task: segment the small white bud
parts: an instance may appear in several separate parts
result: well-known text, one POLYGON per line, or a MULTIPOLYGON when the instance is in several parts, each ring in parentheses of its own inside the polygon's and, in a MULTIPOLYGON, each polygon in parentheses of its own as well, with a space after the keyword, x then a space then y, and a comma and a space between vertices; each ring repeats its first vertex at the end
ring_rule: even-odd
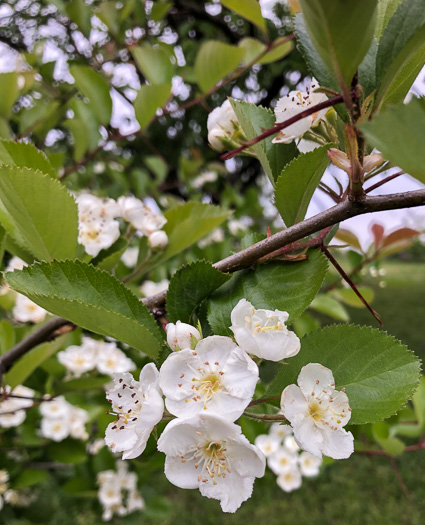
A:
POLYGON ((166 248, 168 244, 168 237, 167 235, 164 231, 160 230, 151 234, 148 238, 148 243, 151 249, 156 250, 161 250, 166 248))
POLYGON ((202 337, 199 331, 194 327, 188 324, 177 321, 176 325, 172 323, 167 324, 166 328, 167 336, 167 340, 168 344, 173 351, 177 351, 181 349, 187 349, 189 348, 194 349, 197 343, 202 337))

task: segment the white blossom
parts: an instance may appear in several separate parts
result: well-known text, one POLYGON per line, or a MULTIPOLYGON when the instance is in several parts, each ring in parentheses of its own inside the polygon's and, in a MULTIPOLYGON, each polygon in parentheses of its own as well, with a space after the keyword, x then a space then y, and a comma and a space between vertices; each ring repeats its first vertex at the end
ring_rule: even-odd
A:
POLYGON ((127 221, 131 223, 134 228, 139 229, 138 226, 148 213, 150 213, 150 209, 139 199, 133 196, 122 196, 118 198, 117 203, 120 209, 120 216, 127 221))
POLYGON ((7 428, 19 426, 26 418, 26 412, 25 408, 30 408, 33 404, 32 399, 26 399, 34 397, 34 391, 25 386, 19 385, 12 389, 6 385, 4 391, 7 394, 11 394, 14 396, 24 396, 22 397, 9 397, 3 400, 0 400, 0 427, 7 428))
POLYGON ((131 459, 137 457, 144 451, 148 439, 153 428, 162 418, 164 406, 159 384, 159 374, 154 364, 149 362, 141 371, 139 381, 135 381, 131 373, 114 374, 114 388, 107 392, 107 396, 112 404, 113 412, 117 417, 116 421, 109 424, 106 430, 105 441, 113 452, 123 452, 122 459, 131 459))
POLYGON ((42 416, 46 418, 62 418, 67 419, 69 415, 70 409, 70 405, 63 396, 58 396, 51 400, 41 403, 39 410, 42 416))
POLYGON ((148 239, 148 243, 149 247, 153 250, 162 250, 166 248, 168 244, 168 237, 165 231, 159 230, 155 231, 149 235, 148 239))
POLYGON ((289 470, 284 473, 280 474, 277 478, 277 483, 281 489, 287 492, 291 492, 301 487, 302 483, 302 479, 301 474, 298 468, 294 467, 293 469, 289 470))
POLYGON ((233 421, 240 417, 244 410, 251 401, 259 375, 258 367, 251 358, 228 337, 218 336, 210 336, 198 342, 196 350, 184 349, 168 356, 160 369, 160 385, 165 397, 165 404, 168 411, 179 417, 191 417, 201 412, 205 413, 220 414, 233 421))
POLYGON ((207 122, 208 136, 208 140, 212 148, 220 153, 225 150, 225 147, 220 139, 231 139, 239 126, 238 120, 229 100, 226 100, 221 106, 216 108, 209 114, 207 122))
MULTIPOLYGON (((327 100, 326 94, 320 93, 316 93, 313 91, 319 87, 314 81, 311 85, 305 92, 297 91, 292 91, 287 95, 279 99, 275 107, 276 123, 281 123, 293 117, 312 106, 316 105, 327 100)), ((289 143, 301 137, 312 127, 318 124, 320 120, 324 117, 328 110, 328 107, 304 118, 280 131, 277 136, 273 139, 272 143, 289 143)))
POLYGON ((289 451, 284 447, 279 447, 268 459, 268 465, 273 472, 277 475, 279 475, 294 469, 297 465, 298 461, 298 454, 289 451))
POLYGON ((158 440, 158 450, 166 454, 165 469, 165 474, 169 481, 180 488, 193 489, 198 488, 203 496, 220 500, 222 511, 227 512, 234 512, 251 496, 255 477, 263 477, 265 469, 265 458, 259 449, 250 443, 242 433, 240 427, 219 416, 202 414, 194 418, 184 419, 179 418, 169 423, 158 440))
POLYGON ((17 321, 22 322, 29 322, 38 323, 43 321, 47 315, 47 311, 35 303, 25 296, 21 294, 17 294, 16 298, 16 302, 14 307, 12 311, 13 318, 17 321))
POLYGON ((145 217, 140 223, 139 227, 137 229, 141 232, 148 237, 152 235, 155 232, 159 230, 167 223, 167 219, 163 215, 159 214, 149 213, 145 217))
POLYGON ((292 432, 292 428, 288 425, 283 425, 279 423, 273 423, 270 427, 269 434, 276 437, 281 441, 287 436, 291 435, 293 431, 292 432))
POLYGON ((91 455, 95 455, 99 453, 102 448, 106 446, 106 444, 103 438, 97 438, 92 442, 87 445, 87 452, 91 455))
POLYGON ((198 241, 198 247, 202 249, 212 244, 215 244, 223 241, 225 236, 224 231, 222 228, 215 228, 211 233, 198 241))
POLYGON ((32 493, 30 489, 16 490, 8 489, 4 494, 4 501, 9 504, 13 506, 20 507, 27 507, 36 500, 36 495, 32 493))
POLYGON ((89 436, 85 428, 86 423, 88 422, 89 416, 87 411, 77 407, 72 407, 69 419, 69 432, 71 437, 75 439, 83 440, 83 441, 87 440, 89 436))
POLYGON ((101 341, 97 341, 98 347, 97 361, 96 365, 99 372, 105 374, 111 375, 115 373, 122 373, 134 370, 136 366, 133 361, 126 356, 116 345, 115 343, 108 343, 101 341))
POLYGON ((190 349, 194 350, 198 342, 201 338, 200 332, 194 327, 188 324, 177 321, 176 324, 172 323, 168 323, 165 328, 167 335, 167 342, 170 348, 174 351, 185 349, 190 349))
POLYGON ((206 184, 210 182, 214 182, 216 181, 218 177, 218 173, 214 171, 205 171, 191 181, 191 186, 195 189, 199 190, 206 184))
POLYGON ((139 249, 136 247, 130 247, 125 250, 121 257, 121 261, 129 268, 132 268, 136 266, 139 253, 139 249))
POLYGON ((96 367, 97 353, 96 342, 89 338, 83 338, 83 343, 81 346, 73 345, 70 346, 63 351, 58 353, 57 357, 60 363, 75 376, 78 377, 88 371, 92 370, 96 367))
POLYGON ((354 452, 353 441, 353 435, 342 428, 348 423, 351 416, 347 395, 343 392, 335 390, 335 382, 331 370, 317 363, 311 363, 303 367, 298 377, 298 385, 288 385, 282 393, 281 402, 282 413, 291 423, 296 441, 301 448, 315 456, 321 458, 322 454, 337 459, 346 459, 354 452))
POLYGON ((75 439, 85 440, 89 437, 84 425, 88 422, 88 412, 71 404, 62 396, 58 396, 52 400, 43 402, 40 406, 40 412, 42 416, 40 431, 43 436, 54 441, 59 442, 70 436, 75 439))
POLYGON ((57 442, 61 441, 68 437, 70 433, 70 426, 68 421, 64 418, 52 418, 44 417, 41 421, 41 428, 40 428, 42 436, 57 442))
POLYGON ((298 460, 299 462, 299 467, 303 476, 310 477, 318 475, 320 470, 320 467, 322 463, 322 459, 316 457, 312 455, 308 452, 302 452, 299 456, 298 460))
POLYGON ((262 309, 255 309, 250 302, 245 299, 241 299, 233 309, 231 315, 231 329, 239 346, 249 353, 261 358, 273 361, 278 361, 296 355, 300 349, 300 341, 294 332, 288 330, 285 324, 289 317, 288 313, 277 310, 274 311, 262 309))
POLYGON ((284 438, 283 446, 289 451, 293 453, 299 452, 300 448, 297 443, 293 435, 289 435, 284 438))
POLYGON ((156 282, 149 280, 144 281, 140 288, 142 294, 146 297, 152 296, 167 290, 169 283, 170 282, 166 279, 156 282))
MULTIPOLYGON (((27 264, 27 263, 18 257, 14 256, 10 259, 10 260, 8 264, 4 269, 4 273, 16 270, 21 270, 28 265, 27 264)), ((2 284, 0 287, 0 296, 7 294, 10 290, 10 286, 2 280, 2 284)))
POLYGON ((120 216, 120 208, 114 200, 110 199, 103 200, 93 195, 87 194, 82 194, 76 200, 78 207, 79 229, 78 242, 84 246, 86 252, 91 256, 96 257, 102 249, 108 249, 120 236, 119 223, 113 218, 120 216))
POLYGON ((259 434, 255 440, 255 444, 267 458, 277 451, 280 445, 281 440, 273 435, 263 434, 259 434))

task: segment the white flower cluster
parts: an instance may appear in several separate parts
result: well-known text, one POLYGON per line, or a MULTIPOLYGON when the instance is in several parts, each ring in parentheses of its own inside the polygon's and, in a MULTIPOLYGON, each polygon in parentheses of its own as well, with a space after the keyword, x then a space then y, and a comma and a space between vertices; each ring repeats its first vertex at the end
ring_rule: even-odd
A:
POLYGON ((33 400, 30 398, 34 397, 34 391, 27 387, 20 385, 12 389, 6 385, 2 394, 5 398, 3 401, 0 397, 0 427, 6 428, 15 427, 21 424, 26 418, 26 409, 33 405, 33 400), (17 397, 6 397, 10 394, 17 397))
POLYGON ((269 434, 263 434, 256 437, 255 444, 264 454, 267 458, 267 463, 269 467, 277 477, 277 484, 286 492, 290 492, 301 487, 302 481, 302 476, 311 477, 318 475, 323 460, 316 457, 307 452, 301 452, 293 436, 293 429, 288 425, 281 425, 278 423, 273 423, 270 428, 269 434))
POLYGON ((258 354, 274 360, 296 354, 300 347, 298 338, 283 325, 288 317, 285 312, 262 310, 256 310, 244 298, 232 312, 232 328, 238 345, 229 337, 213 335, 204 339, 196 328, 183 323, 170 324, 166 326, 168 344, 174 351, 164 362, 159 373, 153 364, 145 365, 138 383, 130 374, 114 375, 115 388, 107 393, 117 418, 106 430, 105 441, 114 452, 123 452, 123 459, 135 458, 142 453, 153 427, 162 419, 164 394, 166 409, 177 418, 169 423, 158 440, 158 450, 166 454, 165 475, 175 485, 182 488, 198 488, 203 495, 220 500, 223 511, 234 512, 250 497, 255 478, 263 476, 265 468, 265 458, 259 449, 248 441, 234 421, 240 417, 251 401, 259 378, 258 367, 248 353, 258 354), (282 349, 278 352, 270 345, 271 340, 282 349))
MULTIPOLYGON (((19 322, 31 322, 36 323, 41 322, 46 318, 47 311, 32 301, 22 294, 16 293, 15 307, 13 307, 12 314, 14 319, 19 322)), ((4 271, 7 272, 17 270, 21 270, 28 264, 17 256, 12 257, 4 271)), ((0 287, 0 295, 4 295, 10 291, 9 285, 5 284, 0 287)))
POLYGON ((208 140, 213 149, 219 152, 225 151, 225 149, 230 149, 237 146, 236 140, 238 134, 241 134, 241 129, 236 115, 229 100, 226 100, 221 106, 214 109, 209 115, 207 120, 208 140))
POLYGON ((119 373, 128 372, 135 369, 136 365, 112 342, 107 343, 103 341, 93 339, 89 337, 82 337, 82 345, 72 345, 57 354, 58 361, 76 378, 87 372, 96 369, 101 373, 111 375, 114 373, 119 373))
POLYGON ((75 439, 83 440, 87 440, 89 436, 85 428, 88 418, 88 412, 67 402, 63 396, 59 396, 50 401, 43 402, 40 406, 40 412, 42 416, 40 432, 42 436, 57 442, 59 442, 70 436, 75 439))
POLYGON ((78 196, 76 200, 78 207, 79 229, 78 242, 84 246, 86 252, 93 257, 97 256, 101 250, 109 248, 120 236, 120 223, 116 219, 121 218, 130 223, 136 229, 139 236, 147 235, 149 245, 152 250, 164 249, 168 243, 167 234, 160 229, 168 222, 162 214, 155 213, 140 200, 133 196, 122 196, 116 201, 112 199, 102 199, 90 194, 85 193, 78 196))
POLYGON ((9 473, 5 470, 0 470, 0 511, 6 503, 13 506, 20 507, 26 507, 30 505, 36 498, 35 494, 34 494, 28 489, 19 490, 19 491, 8 488, 9 478, 9 473))
POLYGON ((136 473, 128 472, 127 465, 120 460, 117 464, 117 471, 110 470, 99 472, 97 479, 99 487, 98 498, 103 508, 102 521, 110 521, 114 515, 123 516, 135 511, 144 509, 145 505, 144 501, 141 495, 137 490, 137 478, 136 473))
MULTIPOLYGON (((309 108, 327 100, 326 94, 315 92, 319 87, 316 81, 313 80, 310 86, 305 92, 299 91, 292 91, 287 95, 279 99, 275 107, 276 123, 281 123, 309 108)), ((300 141, 307 143, 303 145, 299 143, 299 139, 313 127, 318 125, 321 119, 323 119, 328 110, 328 107, 304 118, 280 131, 272 141, 274 143, 289 143, 297 139, 297 145, 302 152, 308 151, 308 143, 309 141, 300 141)))

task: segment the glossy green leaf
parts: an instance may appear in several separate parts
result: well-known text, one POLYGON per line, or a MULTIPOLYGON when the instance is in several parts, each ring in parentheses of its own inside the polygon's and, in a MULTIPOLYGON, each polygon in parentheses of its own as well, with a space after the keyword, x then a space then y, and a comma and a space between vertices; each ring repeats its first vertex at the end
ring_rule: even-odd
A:
POLYGON ((4 276, 12 288, 25 295, 48 311, 65 318, 85 329, 106 336, 113 337, 134 347, 151 356, 156 356, 160 348, 163 339, 160 329, 147 308, 123 284, 110 274, 80 261, 61 261, 50 263, 39 263, 25 268, 21 271, 9 272, 4 276))
POLYGON ((70 72, 74 79, 77 87, 81 92, 90 102, 90 106, 99 123, 105 125, 109 124, 112 113, 112 101, 108 84, 102 76, 93 69, 87 66, 77 65, 70 65, 70 72))
MULTIPOLYGON (((347 305, 353 307, 362 308, 366 307, 351 288, 339 288, 333 290, 329 292, 331 296, 347 305)), ((374 298, 374 291, 370 288, 359 286, 357 288, 366 301, 370 304, 374 298)))
POLYGON ((307 259, 300 262, 276 262, 258 266, 253 270, 245 270, 235 273, 230 280, 213 294, 208 302, 208 320, 214 332, 221 335, 233 335, 229 328, 231 324, 230 318, 231 312, 240 299, 244 298, 251 302, 255 308, 276 309, 289 312, 291 322, 303 312, 311 302, 319 290, 321 286, 328 267, 327 258, 317 250, 309 250, 307 259))
POLYGON ((348 313, 344 306, 339 302, 335 299, 328 295, 324 294, 318 294, 314 299, 310 305, 310 308, 335 319, 344 322, 348 322, 350 318, 348 313))
POLYGON ((260 3, 256 0, 220 0, 223 5, 259 27, 266 34, 266 24, 264 19, 262 15, 260 3))
POLYGON ((415 393, 412 399, 415 415, 419 425, 422 429, 425 428, 425 378, 422 376, 420 379, 420 384, 419 384, 415 393))
POLYGON ((111 381, 111 377, 107 375, 99 375, 95 377, 81 377, 73 379, 67 381, 63 381, 55 387, 55 391, 58 394, 63 394, 73 392, 77 392, 89 390, 94 389, 102 389, 107 383, 111 381))
POLYGON ((9 350, 14 346, 15 342, 15 333, 14 329, 12 325, 9 321, 3 320, 0 323, 0 355, 4 354, 5 352, 9 350))
POLYGON ((56 178, 56 174, 50 162, 42 151, 36 149, 34 145, 30 143, 8 141, 2 140, 0 143, 0 164, 20 166, 34 169, 50 175, 56 178))
POLYGON ((382 112, 375 116, 373 120, 365 123, 360 126, 363 133, 370 144, 382 152, 383 157, 425 183, 425 99, 414 99, 410 103, 387 108, 382 112))
POLYGON ((122 255, 128 247, 129 243, 127 239, 121 237, 109 248, 101 251, 96 257, 91 260, 91 264, 100 268, 106 270, 110 271, 117 265, 120 260, 122 255))
POLYGON ((142 130, 146 128, 155 116, 157 110, 163 107, 169 99, 171 91, 171 84, 142 85, 138 93, 134 103, 135 115, 137 120, 141 126, 142 130))
POLYGON ((276 46, 274 49, 265 53, 267 46, 256 38, 249 37, 241 39, 238 45, 245 50, 244 63, 247 64, 253 61, 262 54, 263 56, 255 62, 259 64, 268 64, 280 60, 291 52, 294 46, 293 42, 289 41, 276 46))
POLYGON ((76 253, 78 228, 77 207, 74 199, 62 184, 48 175, 43 174, 39 171, 16 167, 0 166, 0 221, 10 237, 22 248, 30 252, 36 259, 45 260, 74 258, 76 253))
MULTIPOLYGON (((284 166, 294 158, 298 153, 295 143, 287 144, 272 144, 273 137, 269 137, 251 147, 255 152, 265 171, 273 185, 281 173, 284 166)), ((252 139, 261 134, 265 130, 273 127, 275 123, 275 116, 272 111, 257 105, 230 99, 232 105, 238 118, 239 123, 248 139, 252 139)))
POLYGON ((164 49, 160 47, 153 47, 147 43, 143 43, 142 45, 132 48, 131 51, 135 60, 137 65, 147 80, 152 84, 170 84, 173 76, 174 70, 173 66, 168 55, 164 49))
POLYGON ((215 269, 212 264, 206 261, 196 261, 180 268, 171 278, 167 294, 167 310, 168 316, 171 322, 179 321, 189 323, 193 321, 192 317, 197 306, 207 297, 218 288, 230 279, 230 274, 223 273, 215 269))
POLYGON ((356 71, 366 54, 371 43, 375 27, 376 17, 377 0, 300 0, 306 26, 315 48, 330 71, 332 71, 342 87, 347 90, 356 71))
POLYGON ((396 413, 412 395, 417 385, 421 365, 414 354, 395 338, 380 330, 352 325, 332 325, 305 336, 301 342, 301 351, 283 365, 269 387, 266 397, 280 395, 285 387, 291 384, 296 384, 301 368, 309 363, 319 363, 332 370, 338 391, 345 387, 352 412, 350 424, 363 424, 379 421, 396 413))
POLYGON ((394 456, 401 454, 404 450, 405 446, 403 442, 399 439, 395 437, 390 435, 389 428, 387 424, 383 421, 379 421, 372 426, 372 431, 375 441, 388 453, 394 456))
POLYGON ((331 144, 314 149, 313 151, 300 155, 285 167, 278 179, 276 183, 275 200, 275 204, 287 227, 302 221, 305 217, 311 199, 329 163, 327 152, 331 144))
POLYGON ((379 87, 374 106, 379 107, 383 104, 402 102, 417 75, 423 67, 425 60, 425 8, 423 0, 404 0, 390 20, 380 40, 376 66, 377 78, 379 87))
POLYGON ((48 475, 47 471, 33 468, 28 468, 23 471, 15 478, 13 480, 10 488, 14 490, 21 490, 28 487, 41 483, 47 479, 48 475))
POLYGON ((19 95, 18 82, 18 73, 14 71, 15 72, 3 73, 0 74, 0 116, 7 119, 11 116, 12 108, 19 95))
POLYGON ((223 42, 211 40, 203 43, 197 55, 195 63, 195 73, 198 84, 204 93, 209 90, 225 77, 236 69, 243 60, 245 53, 243 49, 223 42))
POLYGON ((379 41, 389 21, 403 0, 378 0, 377 19, 375 29, 375 38, 379 41))

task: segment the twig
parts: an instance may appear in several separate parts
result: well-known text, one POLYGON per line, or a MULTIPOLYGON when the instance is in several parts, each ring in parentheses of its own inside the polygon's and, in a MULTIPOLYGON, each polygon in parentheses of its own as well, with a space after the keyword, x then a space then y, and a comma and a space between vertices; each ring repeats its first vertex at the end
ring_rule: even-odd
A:
POLYGON ((279 400, 282 398, 279 396, 274 396, 274 397, 259 399, 260 400, 251 401, 248 406, 253 406, 255 405, 264 403, 277 400, 279 400))
POLYGON ((224 154, 219 158, 222 160, 229 160, 251 146, 256 144, 271 136, 276 134, 281 130, 323 109, 337 105, 343 101, 342 95, 337 95, 337 96, 310 107, 294 116, 281 123, 276 124, 273 128, 268 129, 258 136, 244 143, 236 149, 224 154))
POLYGON ((396 178, 405 173, 402 169, 401 171, 389 176, 382 180, 369 187, 365 190, 366 195, 367 194, 390 181, 396 178))
POLYGON ((391 465, 396 475, 401 488, 403 492, 408 500, 411 496, 404 481, 400 471, 396 463, 394 458, 388 454, 388 458, 391 465))

